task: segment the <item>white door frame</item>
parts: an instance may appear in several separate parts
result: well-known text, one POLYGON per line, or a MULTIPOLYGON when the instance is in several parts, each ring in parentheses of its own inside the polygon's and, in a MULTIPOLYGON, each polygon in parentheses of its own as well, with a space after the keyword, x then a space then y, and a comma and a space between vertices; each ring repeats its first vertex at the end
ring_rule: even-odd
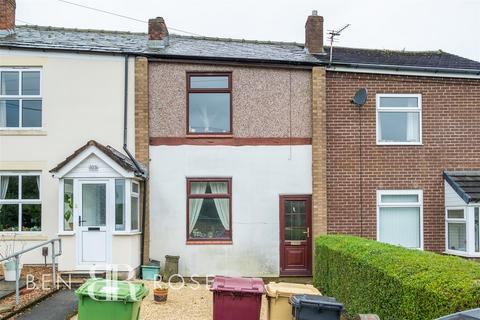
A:
POLYGON ((74 214, 74 223, 76 231, 75 233, 76 259, 76 270, 90 270, 94 265, 82 261, 82 231, 84 230, 79 224, 79 220, 81 219, 82 205, 82 185, 87 184, 104 183, 106 186, 106 224, 105 228, 106 236, 106 259, 105 263, 95 265, 98 270, 102 269, 102 264, 111 264, 112 258, 112 241, 114 226, 114 213, 115 209, 114 205, 115 193, 115 179, 103 178, 87 178, 83 179, 74 179, 74 201, 75 205, 74 214))

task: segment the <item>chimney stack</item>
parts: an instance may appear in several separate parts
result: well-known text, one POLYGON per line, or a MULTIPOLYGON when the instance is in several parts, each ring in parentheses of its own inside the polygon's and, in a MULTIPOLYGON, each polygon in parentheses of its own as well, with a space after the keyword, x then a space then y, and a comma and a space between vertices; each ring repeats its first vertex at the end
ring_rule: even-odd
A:
POLYGON ((15 0, 0 0, 0 37, 4 37, 10 35, 14 33, 15 23, 15 14, 16 4, 15 0))
POLYGON ((165 48, 169 43, 169 34, 168 29, 164 20, 162 17, 156 17, 158 18, 149 19, 149 25, 148 29, 149 37, 148 46, 151 48, 165 48))
POLYGON ((324 54, 323 41, 323 17, 318 15, 317 11, 313 10, 311 15, 308 18, 305 27, 305 47, 309 53, 314 54, 324 54))

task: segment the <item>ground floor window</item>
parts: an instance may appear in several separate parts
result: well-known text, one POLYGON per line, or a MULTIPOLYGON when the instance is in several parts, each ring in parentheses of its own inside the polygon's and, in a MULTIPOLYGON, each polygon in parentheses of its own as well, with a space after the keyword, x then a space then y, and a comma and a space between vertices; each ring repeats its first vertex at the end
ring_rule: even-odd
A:
POLYGON ((208 179, 189 178, 187 181, 187 241, 212 241, 225 240, 232 241, 231 218, 231 179, 227 178, 221 179, 216 178, 208 179))
POLYGON ((41 231, 41 214, 40 183, 40 174, 33 172, 0 172, 0 232, 28 232, 41 231))
POLYGON ((449 207, 447 206, 445 210, 446 250, 448 253, 468 256, 480 256, 480 207, 476 206, 469 206, 449 207))
POLYGON ((422 222, 423 202, 423 195, 421 190, 382 190, 377 192, 377 240, 395 245, 399 245, 410 248, 423 248, 422 222))
POLYGON ((467 226, 466 220, 465 209, 463 208, 450 208, 446 210, 447 232, 447 241, 449 250, 462 251, 466 251, 467 238, 466 234, 467 226))

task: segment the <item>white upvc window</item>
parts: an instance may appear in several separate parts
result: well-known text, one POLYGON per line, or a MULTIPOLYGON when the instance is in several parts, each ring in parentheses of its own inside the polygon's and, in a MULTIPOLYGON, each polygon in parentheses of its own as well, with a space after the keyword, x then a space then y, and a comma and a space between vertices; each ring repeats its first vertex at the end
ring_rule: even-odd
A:
POLYGON ((477 203, 472 205, 460 206, 447 206, 445 209, 445 239, 446 253, 469 257, 480 257, 480 207, 477 203))
POLYGON ((130 219, 131 230, 134 231, 138 231, 139 229, 139 225, 140 217, 139 219, 140 208, 139 197, 140 187, 138 183, 132 181, 131 185, 130 204, 130 210, 131 214, 130 219))
POLYGON ((422 144, 422 98, 421 94, 376 94, 376 130, 377 144, 382 145, 418 145, 422 144))
POLYGON ((42 128, 42 90, 41 82, 42 76, 41 69, 35 68, 0 68, 0 130, 19 129, 38 129, 42 128))
POLYGON ((20 172, 16 171, 8 172, 4 171, 0 173, 0 232, 4 232, 8 233, 15 232, 37 232, 41 231, 41 221, 42 215, 40 172, 20 172))
POLYGON ((423 249, 423 194, 422 190, 377 190, 377 240, 383 242, 406 247, 411 248, 423 249))
POLYGON ((446 233, 447 250, 452 251, 456 251, 467 252, 467 217, 465 207, 451 207, 446 209, 446 233))

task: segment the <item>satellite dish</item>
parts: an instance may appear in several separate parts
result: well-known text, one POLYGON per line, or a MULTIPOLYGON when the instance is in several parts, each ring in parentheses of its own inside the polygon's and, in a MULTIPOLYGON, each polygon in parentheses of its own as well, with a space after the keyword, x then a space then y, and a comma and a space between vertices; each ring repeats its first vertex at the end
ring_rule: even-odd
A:
POLYGON ((367 100, 368 92, 366 88, 360 88, 355 94, 352 100, 351 99, 351 103, 359 107, 363 106, 366 102, 367 100))

